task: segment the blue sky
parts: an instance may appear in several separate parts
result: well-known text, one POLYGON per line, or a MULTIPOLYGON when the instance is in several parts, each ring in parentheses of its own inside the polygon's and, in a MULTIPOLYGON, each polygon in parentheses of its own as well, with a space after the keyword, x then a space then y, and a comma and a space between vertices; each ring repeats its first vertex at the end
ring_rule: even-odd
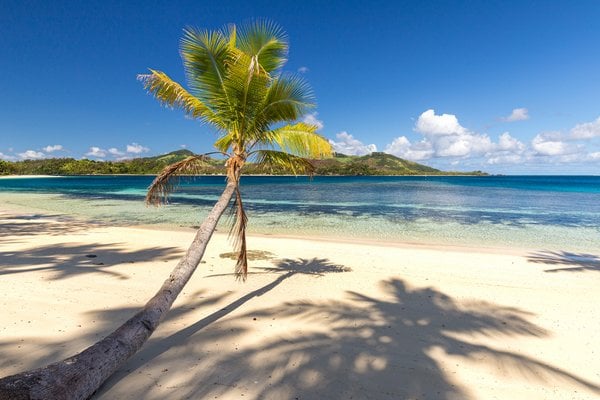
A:
POLYGON ((160 154, 185 147, 199 153, 210 151, 216 133, 197 122, 185 118, 180 111, 163 108, 143 90, 135 76, 153 67, 184 83, 183 67, 177 51, 183 27, 219 28, 228 23, 242 23, 255 18, 267 18, 280 24, 290 37, 290 54, 286 70, 304 75, 316 93, 318 106, 308 120, 322 125, 320 132, 331 140, 338 151, 361 155, 376 149, 443 169, 474 170, 511 174, 600 174, 600 2, 596 1, 485 1, 387 2, 373 1, 151 1, 137 2, 89 1, 81 2, 6 0, 0 2, 0 158, 11 159, 70 156, 75 158, 110 159, 160 154))

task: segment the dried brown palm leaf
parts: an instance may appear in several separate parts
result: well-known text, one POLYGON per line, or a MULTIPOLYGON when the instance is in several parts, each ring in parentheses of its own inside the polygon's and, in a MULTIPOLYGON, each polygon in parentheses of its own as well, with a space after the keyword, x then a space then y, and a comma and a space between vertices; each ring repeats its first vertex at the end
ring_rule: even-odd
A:
POLYGON ((183 160, 172 164, 165 167, 149 186, 146 198, 146 204, 151 205, 158 206, 167 202, 169 194, 173 192, 179 182, 181 175, 196 175, 200 173, 202 167, 207 165, 207 155, 194 155, 183 160))

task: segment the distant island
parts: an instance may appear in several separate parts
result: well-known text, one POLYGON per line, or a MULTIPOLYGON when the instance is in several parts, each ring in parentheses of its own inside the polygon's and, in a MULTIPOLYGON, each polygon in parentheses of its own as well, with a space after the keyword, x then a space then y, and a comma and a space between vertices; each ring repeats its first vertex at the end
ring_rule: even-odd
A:
MULTIPOLYGON (((106 175, 129 174, 133 175, 156 174, 169 164, 182 160, 195 153, 184 149, 153 157, 145 157, 119 161, 99 161, 86 159, 62 158, 53 158, 38 160, 26 160, 13 162, 0 160, 0 175, 106 175)), ((384 175, 488 175, 482 171, 462 172, 442 171, 425 165, 410 161, 382 152, 374 152, 368 155, 360 156, 352 156, 336 153, 333 158, 311 161, 316 168, 315 175, 361 175, 365 176, 384 175)), ((225 175, 224 161, 219 159, 207 158, 206 165, 200 173, 208 175, 225 175)), ((256 174, 279 175, 290 173, 276 167, 260 167, 250 163, 245 166, 246 174, 256 174)))

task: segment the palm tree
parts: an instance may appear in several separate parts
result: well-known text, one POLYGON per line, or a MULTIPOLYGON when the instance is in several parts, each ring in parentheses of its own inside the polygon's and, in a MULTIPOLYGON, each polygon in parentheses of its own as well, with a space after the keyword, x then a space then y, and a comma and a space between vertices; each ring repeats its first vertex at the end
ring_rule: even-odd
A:
MULTIPOLYGON (((215 145, 218 153, 226 157, 227 185, 220 202, 227 203, 235 193, 236 221, 231 232, 239 255, 235 270, 237 276, 245 279, 247 272, 246 243, 245 235, 247 219, 243 206, 239 183, 243 167, 248 160, 263 165, 273 165, 294 172, 313 174, 314 168, 305 157, 318 158, 331 155, 332 151, 328 141, 316 133, 316 126, 297 121, 312 104, 312 94, 307 84, 298 77, 280 73, 288 52, 286 36, 278 26, 266 21, 254 22, 238 32, 234 25, 218 31, 201 31, 186 29, 181 44, 181 53, 190 90, 185 89, 162 72, 153 70, 148 74, 139 76, 146 89, 165 105, 182 109, 188 117, 197 119, 213 127, 219 135, 215 145)), ((182 175, 193 174, 201 168, 205 160, 203 156, 193 156, 165 168, 151 184, 146 199, 147 203, 157 205, 165 200, 174 187, 173 180, 182 175)))
MULTIPOLYGON (((239 187, 241 173, 245 163, 250 160, 262 164, 286 168, 295 173, 312 173, 313 167, 305 157, 314 158, 331 155, 331 148, 327 140, 315 133, 316 127, 297 121, 312 104, 312 96, 307 84, 300 78, 280 73, 286 59, 288 47, 285 34, 276 25, 266 22, 254 22, 238 32, 234 26, 215 31, 186 30, 181 43, 181 52, 189 85, 189 91, 162 72, 151 70, 150 74, 139 76, 146 89, 165 105, 181 109, 190 117, 209 124, 216 129, 218 136, 215 146, 218 152, 226 156, 227 184, 221 196, 199 229, 190 247, 158 291, 139 312, 108 336, 78 354, 45 367, 0 379, 0 399, 87 399, 130 357, 139 350, 154 331, 195 270, 220 217, 235 194, 236 220, 232 230, 239 255, 235 270, 238 276, 245 278, 247 271, 245 231, 247 222, 239 187)), ((166 199, 178 177, 195 172, 203 164, 204 156, 193 156, 164 169, 150 186, 146 199, 149 204, 158 204, 166 199)))

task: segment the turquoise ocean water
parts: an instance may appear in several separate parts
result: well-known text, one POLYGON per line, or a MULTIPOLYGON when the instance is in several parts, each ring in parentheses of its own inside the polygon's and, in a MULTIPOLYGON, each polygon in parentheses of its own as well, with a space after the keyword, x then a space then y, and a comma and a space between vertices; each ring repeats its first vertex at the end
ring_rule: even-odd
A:
MULTIPOLYGON (((250 220, 249 233, 320 237, 336 239, 365 239, 386 242, 426 243, 563 250, 568 251, 600 251, 600 176, 499 176, 495 177, 316 177, 311 180, 305 177, 242 177, 243 196, 250 220)), ((225 183, 223 177, 197 177, 183 180, 167 206, 156 209, 144 206, 143 197, 153 177, 141 176, 83 176, 78 177, 28 178, 0 179, 0 203, 33 208, 52 213, 63 213, 115 225, 153 225, 171 227, 196 227, 221 193, 225 183)), ((219 230, 226 230, 226 217, 219 230)))

